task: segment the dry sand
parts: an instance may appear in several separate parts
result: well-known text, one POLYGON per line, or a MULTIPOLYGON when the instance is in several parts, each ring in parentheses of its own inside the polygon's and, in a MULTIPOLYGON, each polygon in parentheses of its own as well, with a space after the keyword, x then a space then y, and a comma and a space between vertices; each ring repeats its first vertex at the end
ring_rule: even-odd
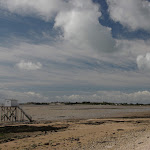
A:
MULTIPOLYGON (((39 150, 43 150, 41 149, 48 150, 150 150, 150 118, 148 118, 148 113, 146 109, 145 115, 144 111, 136 113, 136 117, 140 116, 140 118, 134 118, 135 114, 128 116, 133 118, 114 118, 110 117, 110 118, 92 119, 88 118, 84 119, 74 119, 55 121, 50 122, 48 121, 40 121, 40 123, 28 124, 28 126, 37 127, 57 127, 58 129, 51 130, 47 131, 41 130, 33 132, 26 132, 14 133, 9 140, 1 141, 0 149, 5 150, 17 150, 15 149, 24 150, 33 150, 31 149, 39 150), (147 118, 143 118, 141 117, 147 116, 147 118)), ((96 116, 95 118, 97 118, 97 113, 96 116)), ((127 115, 125 112, 125 116, 127 115)), ((16 125, 19 126, 19 124, 16 125)))

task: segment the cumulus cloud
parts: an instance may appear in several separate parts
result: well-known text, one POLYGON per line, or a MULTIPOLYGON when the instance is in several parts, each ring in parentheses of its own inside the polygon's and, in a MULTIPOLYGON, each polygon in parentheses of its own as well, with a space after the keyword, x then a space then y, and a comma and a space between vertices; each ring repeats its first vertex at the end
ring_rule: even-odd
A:
POLYGON ((77 1, 72 1, 72 5, 73 5, 72 9, 68 11, 63 11, 59 12, 55 19, 55 27, 60 27, 62 30, 64 39, 76 45, 76 46, 79 45, 83 48, 89 48, 94 49, 105 52, 113 51, 116 49, 115 44, 115 40, 112 38, 111 33, 111 29, 103 26, 98 22, 99 17, 101 17, 101 13, 99 11, 99 6, 93 3, 92 1, 88 0, 86 2, 83 0, 75 0, 77 1))
POLYGON ((41 99, 41 101, 45 100, 49 100, 47 99, 49 98, 42 95, 39 93, 28 91, 30 92, 25 92, 23 93, 30 97, 34 97, 40 99, 41 99))
POLYGON ((49 100, 49 98, 45 96, 41 95, 43 94, 32 92, 34 91, 24 92, 18 92, 10 90, 0 90, 0 103, 3 103, 5 99, 17 99, 19 103, 30 102, 43 102, 41 101, 46 102, 50 101, 49 100))
POLYGON ((71 95, 65 96, 67 95, 62 96, 58 96, 55 98, 59 101, 76 102, 90 101, 91 102, 107 102, 124 103, 144 103, 148 104, 149 102, 150 92, 148 91, 140 91, 131 93, 127 93, 119 91, 99 91, 92 94, 80 95, 71 95))
POLYGON ((77 94, 56 96, 53 95, 54 91, 50 94, 45 96, 45 95, 33 91, 25 92, 19 92, 8 90, 0 90, 0 103, 4 102, 5 99, 15 99, 19 100, 19 103, 30 102, 58 102, 56 101, 63 102, 81 102, 85 101, 96 102, 103 102, 122 103, 136 103, 149 104, 150 91, 144 90, 146 91, 140 91, 128 93, 119 91, 106 91, 88 92, 82 92, 77 94))
POLYGON ((99 23, 99 17, 101 17, 101 13, 99 10, 99 5, 92 2, 92 0, 75 0, 77 1, 72 0, 68 1, 62 0, 31 0, 33 1, 27 0, 22 1, 16 0, 0 0, 0 7, 4 8, 8 10, 13 13, 21 14, 22 15, 35 15, 47 21, 51 21, 53 19, 55 23, 54 26, 57 29, 62 31, 60 36, 59 34, 60 39, 67 43, 69 42, 73 44, 73 46, 80 48, 88 49, 92 49, 105 52, 111 52, 116 50, 116 43, 111 34, 111 29, 103 26, 99 23))
POLYGON ((150 25, 149 27, 150 21, 150 2, 147 0, 113 0, 107 0, 107 1, 109 8, 108 10, 110 14, 110 16, 114 21, 119 22, 126 27, 127 27, 132 30, 143 29, 149 31, 150 31, 150 25))
POLYGON ((140 70, 145 70, 150 71, 150 53, 148 53, 144 56, 145 55, 139 55, 137 58, 137 65, 140 70))
POLYGON ((36 70, 41 69, 42 65, 40 62, 35 63, 31 62, 30 61, 26 62, 23 60, 17 64, 17 66, 19 69, 26 70, 36 70))

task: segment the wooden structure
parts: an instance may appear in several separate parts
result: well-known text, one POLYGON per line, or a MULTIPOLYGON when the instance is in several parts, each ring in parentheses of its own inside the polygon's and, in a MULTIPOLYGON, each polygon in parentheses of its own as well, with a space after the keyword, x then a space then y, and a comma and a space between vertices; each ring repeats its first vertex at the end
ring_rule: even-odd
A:
POLYGON ((6 100, 5 102, 5 106, 1 106, 0 109, 1 107, 1 122, 23 122, 27 120, 31 122, 32 122, 32 118, 28 115, 26 114, 22 108, 20 108, 16 100, 6 100))
POLYGON ((6 101, 5 99, 5 106, 12 106, 10 107, 14 106, 18 106, 18 100, 11 99, 7 99, 6 101))

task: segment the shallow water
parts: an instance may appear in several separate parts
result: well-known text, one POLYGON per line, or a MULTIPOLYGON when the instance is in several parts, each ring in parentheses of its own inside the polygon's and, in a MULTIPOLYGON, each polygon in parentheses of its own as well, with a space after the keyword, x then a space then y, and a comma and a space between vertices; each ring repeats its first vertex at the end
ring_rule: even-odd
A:
POLYGON ((125 117, 141 117, 139 116, 145 117, 149 117, 150 115, 150 106, 113 106, 95 105, 43 105, 39 106, 35 105, 26 105, 22 106, 23 110, 32 117, 33 120, 39 120, 37 121, 44 120, 56 120, 75 119, 85 119, 104 118, 125 117))

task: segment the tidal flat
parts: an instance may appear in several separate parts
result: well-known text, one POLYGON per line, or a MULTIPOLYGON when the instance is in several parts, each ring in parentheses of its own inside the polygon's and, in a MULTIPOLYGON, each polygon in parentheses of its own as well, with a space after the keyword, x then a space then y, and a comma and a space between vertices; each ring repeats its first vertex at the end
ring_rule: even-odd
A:
POLYGON ((116 105, 118 106, 112 105, 84 105, 80 104, 74 105, 54 104, 49 104, 51 105, 24 105, 22 106, 23 110, 33 118, 33 120, 43 121, 46 120, 52 120, 50 121, 73 119, 88 119, 105 118, 109 118, 136 117, 149 117, 150 115, 150 106, 124 106, 116 105))
POLYGON ((97 105, 61 105, 44 105, 40 106, 34 105, 21 105, 22 109, 31 116, 34 121, 31 123, 27 122, 23 123, 1 123, 0 130, 0 149, 3 150, 33 150, 31 149, 38 150, 90 150, 124 150, 128 149, 133 150, 150 150, 150 106, 113 106, 103 105, 105 106, 97 105))

